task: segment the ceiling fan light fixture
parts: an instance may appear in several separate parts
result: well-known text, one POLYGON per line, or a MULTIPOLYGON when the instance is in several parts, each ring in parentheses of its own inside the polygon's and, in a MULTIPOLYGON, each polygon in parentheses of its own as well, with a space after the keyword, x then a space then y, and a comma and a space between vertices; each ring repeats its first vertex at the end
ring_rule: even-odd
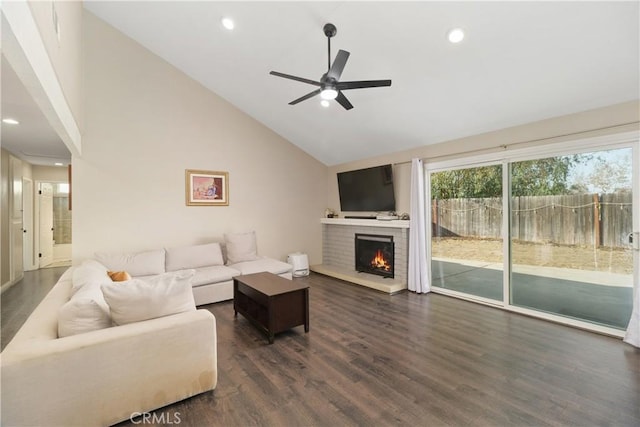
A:
MULTIPOLYGON (((350 55, 349 51, 339 50, 332 64, 331 61, 331 47, 330 38, 336 35, 337 31, 333 24, 326 24, 323 29, 327 38, 328 56, 328 68, 327 72, 323 74, 319 81, 316 81, 301 77, 286 74, 275 71, 270 71, 269 74, 279 77, 285 78, 315 86, 318 88, 290 102, 289 105, 294 105, 318 95, 326 102, 334 99, 346 110, 351 110, 353 106, 342 91, 347 90, 391 86, 391 80, 378 80, 356 81, 341 82, 340 80, 343 70, 350 55)), ((328 106, 322 103, 323 106, 328 106)))
POLYGON ((232 30, 235 28, 235 24, 233 20, 232 19, 227 17, 223 17, 221 20, 221 22, 224 28, 225 28, 228 30, 232 30))
POLYGON ((454 44, 459 43, 463 40, 465 36, 464 31, 460 28, 453 28, 455 29, 451 29, 447 34, 447 37, 450 42, 454 44))
POLYGON ((324 88, 320 94, 321 98, 325 100, 331 100, 335 99, 338 95, 338 91, 332 88, 326 88, 325 90, 324 88))

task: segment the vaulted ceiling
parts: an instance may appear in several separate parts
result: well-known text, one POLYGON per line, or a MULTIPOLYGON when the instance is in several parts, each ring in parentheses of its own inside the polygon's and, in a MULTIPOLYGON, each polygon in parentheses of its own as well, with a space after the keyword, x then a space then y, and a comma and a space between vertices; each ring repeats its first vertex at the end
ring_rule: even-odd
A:
POLYGON ((435 143, 640 98, 639 2, 398 2, 394 1, 292 2, 138 2, 88 1, 84 7, 327 165, 336 164, 435 143), (327 70, 327 41, 321 28, 329 21, 338 27, 331 44, 333 57, 340 48, 351 53, 341 80, 392 79, 392 87, 352 90, 344 92, 355 107, 347 111, 334 101, 325 109, 317 96, 293 106, 287 104, 316 88, 306 84, 269 75, 273 70, 318 81, 327 70), (462 42, 454 45, 445 38, 449 29, 461 27, 466 35, 462 42), (223 16, 235 20, 235 30, 226 30, 220 23, 223 16))

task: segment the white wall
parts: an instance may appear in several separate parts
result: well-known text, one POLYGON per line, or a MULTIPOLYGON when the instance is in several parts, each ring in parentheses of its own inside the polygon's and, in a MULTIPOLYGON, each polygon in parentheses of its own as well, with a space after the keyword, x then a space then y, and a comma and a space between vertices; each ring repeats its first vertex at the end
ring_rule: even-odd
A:
POLYGON ((321 261, 321 227, 319 220, 326 207, 327 167, 245 114, 85 10, 83 25, 85 131, 83 135, 83 154, 73 158, 73 258, 76 263, 98 251, 134 251, 221 240, 225 232, 257 230, 259 253, 284 260, 291 251, 305 251, 313 264, 321 261), (185 203, 185 169, 229 171, 229 207, 188 207, 185 203))
POLYGON ((602 108, 550 119, 450 141, 354 162, 337 165, 329 168, 327 179, 328 196, 327 205, 338 213, 340 208, 336 174, 339 172, 390 163, 394 163, 394 186, 396 194, 396 210, 400 213, 410 213, 410 186, 411 158, 421 158, 427 160, 437 158, 458 158, 484 152, 501 151, 508 147, 519 147, 542 145, 561 141, 622 132, 639 129, 640 104, 637 100, 602 108))
POLYGON ((74 0, 57 0, 55 1, 29 1, 29 5, 49 58, 53 67, 67 102, 77 123, 81 124, 82 117, 81 90, 81 55, 82 1, 74 0), (59 31, 56 33, 54 22, 57 22, 59 31))

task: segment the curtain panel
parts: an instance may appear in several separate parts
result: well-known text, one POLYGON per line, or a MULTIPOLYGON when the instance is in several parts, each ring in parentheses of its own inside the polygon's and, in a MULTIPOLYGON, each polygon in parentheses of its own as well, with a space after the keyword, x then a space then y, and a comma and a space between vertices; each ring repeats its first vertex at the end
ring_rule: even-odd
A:
POLYGON ((410 214, 408 281, 408 290, 418 293, 425 293, 430 292, 430 280, 431 274, 429 264, 427 259, 426 242, 426 212, 425 201, 428 195, 425 191, 424 169, 422 160, 418 159, 412 159, 411 183, 410 214))

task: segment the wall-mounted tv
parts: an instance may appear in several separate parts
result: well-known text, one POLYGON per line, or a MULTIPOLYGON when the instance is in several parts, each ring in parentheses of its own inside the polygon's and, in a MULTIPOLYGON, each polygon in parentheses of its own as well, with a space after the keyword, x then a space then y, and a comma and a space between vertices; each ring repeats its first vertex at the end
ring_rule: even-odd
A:
POLYGON ((392 164, 338 173, 337 176, 341 211, 363 212, 372 211, 378 212, 383 211, 395 211, 395 198, 393 182, 393 173, 392 164))

